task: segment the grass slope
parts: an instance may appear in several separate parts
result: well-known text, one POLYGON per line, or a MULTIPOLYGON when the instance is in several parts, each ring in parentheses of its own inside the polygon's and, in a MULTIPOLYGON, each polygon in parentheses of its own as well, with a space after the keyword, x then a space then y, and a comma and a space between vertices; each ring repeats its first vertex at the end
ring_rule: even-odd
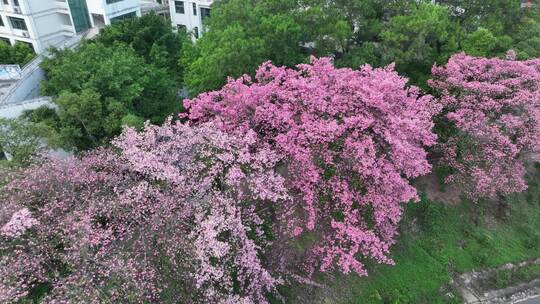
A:
POLYGON ((476 204, 464 202, 456 206, 448 206, 427 200, 423 195, 421 203, 408 205, 402 224, 401 235, 393 250, 393 256, 396 262, 396 266, 376 265, 369 265, 370 275, 366 277, 336 275, 325 279, 328 289, 308 290, 304 287, 288 287, 283 290, 287 303, 356 303, 360 304, 379 303, 430 303, 463 303, 457 292, 444 287, 454 274, 523 260, 540 256, 540 166, 536 165, 536 174, 529 176, 529 191, 507 198, 512 210, 509 217, 504 220, 495 218, 496 203, 488 202, 476 204))

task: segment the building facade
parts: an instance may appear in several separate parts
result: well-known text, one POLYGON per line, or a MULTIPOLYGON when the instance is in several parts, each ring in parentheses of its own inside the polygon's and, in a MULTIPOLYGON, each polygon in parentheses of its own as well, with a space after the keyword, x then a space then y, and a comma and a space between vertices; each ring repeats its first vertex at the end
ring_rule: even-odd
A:
POLYGON ((21 43, 25 43, 29 45, 39 54, 49 47, 76 35, 76 33, 86 29, 90 26, 88 14, 84 14, 84 5, 77 5, 86 0, 0 0, 0 39, 9 44, 21 43), (74 5, 74 10, 77 14, 73 16, 70 6, 74 5), (82 14, 78 13, 83 10, 82 14))
POLYGON ((122 19, 135 16, 141 16, 140 0, 0 0, 0 40, 12 45, 16 43, 25 43, 31 46, 36 53, 41 53, 51 46, 57 45, 63 41, 93 27, 101 27, 122 19))
POLYGON ((123 19, 137 16, 141 16, 140 0, 86 0, 91 19, 92 27, 102 27, 123 19))
POLYGON ((187 1, 173 0, 169 0, 169 4, 171 20, 173 27, 177 29, 184 30, 192 34, 194 39, 200 38, 205 30, 205 20, 210 14, 213 0, 193 0, 187 1))

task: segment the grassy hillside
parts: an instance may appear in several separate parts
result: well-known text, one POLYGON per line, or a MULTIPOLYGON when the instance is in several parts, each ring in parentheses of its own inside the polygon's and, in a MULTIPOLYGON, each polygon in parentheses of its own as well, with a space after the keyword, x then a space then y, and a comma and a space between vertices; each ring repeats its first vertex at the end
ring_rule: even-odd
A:
POLYGON ((421 203, 409 204, 401 228, 402 234, 393 250, 396 266, 370 265, 370 277, 364 277, 336 275, 325 279, 328 289, 308 290, 304 287, 283 288, 287 303, 312 303, 316 300, 320 303, 431 303, 462 303, 457 292, 444 287, 454 274, 523 260, 540 256, 540 169, 537 164, 534 174, 529 175, 529 191, 506 198, 511 207, 511 214, 504 219, 497 217, 496 203, 486 202, 476 204, 465 202, 455 206, 446 206, 440 203, 430 201, 423 195, 421 203))

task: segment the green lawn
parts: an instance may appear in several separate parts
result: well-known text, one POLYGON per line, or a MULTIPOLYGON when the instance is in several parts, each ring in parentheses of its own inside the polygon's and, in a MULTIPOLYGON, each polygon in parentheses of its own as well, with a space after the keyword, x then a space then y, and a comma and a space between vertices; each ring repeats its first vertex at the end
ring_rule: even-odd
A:
POLYGON ((401 235, 393 250, 396 266, 373 265, 369 267, 370 273, 369 277, 345 276, 337 274, 331 278, 325 278, 328 289, 309 290, 305 287, 287 287, 283 289, 286 303, 311 303, 315 301, 325 303, 356 303, 360 304, 379 303, 463 303, 455 291, 444 288, 454 274, 531 258, 540 256, 540 182, 538 176, 540 172, 540 166, 536 166, 537 175, 529 177, 529 191, 507 198, 512 207, 511 216, 505 220, 495 219, 495 203, 474 204, 470 202, 464 202, 457 206, 445 206, 436 202, 431 202, 424 197, 420 203, 408 205, 402 224, 401 235), (479 224, 475 225, 475 216, 480 211, 482 215, 479 224), (453 296, 444 295, 452 292, 453 296))

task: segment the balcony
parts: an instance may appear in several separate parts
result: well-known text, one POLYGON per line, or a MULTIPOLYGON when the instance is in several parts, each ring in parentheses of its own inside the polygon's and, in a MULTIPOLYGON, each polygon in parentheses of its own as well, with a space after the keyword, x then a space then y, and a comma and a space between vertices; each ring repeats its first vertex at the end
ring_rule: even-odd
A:
POLYGON ((169 9, 168 5, 164 4, 160 4, 150 0, 142 0, 140 1, 141 13, 142 15, 149 14, 147 13, 153 12, 157 14, 167 14, 169 13, 169 9))
POLYGON ((58 9, 59 9, 68 13, 69 13, 69 4, 64 0, 56 0, 55 2, 58 9))
POLYGON ((23 12, 20 6, 7 5, 3 5, 4 11, 8 13, 15 14, 19 14, 19 15, 23 14, 23 12))

